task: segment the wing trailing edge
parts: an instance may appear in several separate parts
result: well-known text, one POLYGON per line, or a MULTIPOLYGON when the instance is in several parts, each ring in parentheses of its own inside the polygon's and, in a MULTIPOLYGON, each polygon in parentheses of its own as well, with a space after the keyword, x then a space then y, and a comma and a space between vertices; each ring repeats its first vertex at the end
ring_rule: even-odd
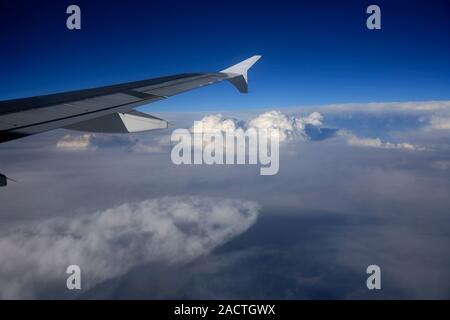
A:
POLYGON ((115 113, 89 120, 65 127, 67 129, 79 131, 102 133, 136 133, 168 128, 168 121, 152 116, 148 114, 136 111, 131 111, 126 113, 115 113))

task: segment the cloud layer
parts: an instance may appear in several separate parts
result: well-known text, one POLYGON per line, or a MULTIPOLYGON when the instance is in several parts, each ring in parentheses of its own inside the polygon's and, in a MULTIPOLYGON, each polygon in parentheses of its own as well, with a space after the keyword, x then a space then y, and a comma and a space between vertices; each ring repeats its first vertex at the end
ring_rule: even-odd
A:
MULTIPOLYGON (((262 177, 253 166, 175 166, 171 161, 167 130, 130 136, 100 135, 85 137, 80 133, 70 134, 85 152, 74 152, 55 147, 55 142, 68 132, 56 131, 1 145, 1 171, 18 180, 0 192, 0 258, 0 296, 5 297, 71 298, 226 298, 262 299, 415 298, 449 298, 450 265, 449 244, 450 144, 444 119, 450 118, 450 102, 423 102, 417 103, 363 104, 267 112, 257 110, 236 114, 212 115, 209 127, 221 132, 257 126, 279 128, 286 138, 280 149, 280 171, 276 176, 262 177), (254 201, 263 207, 256 224, 251 224, 251 215, 229 215, 233 220, 219 228, 218 237, 210 217, 213 209, 196 209, 203 206, 178 195, 192 195, 202 203, 223 204, 224 197, 254 201), (81 296, 65 289, 65 269, 69 263, 82 264, 83 279, 81 296), (365 290, 366 268, 370 264, 380 264, 383 274, 383 291, 376 293, 365 290), (189 212, 190 207, 202 213, 190 223, 168 213, 166 195, 173 195, 180 212, 189 212), (162 206, 161 217, 151 208, 148 220, 140 215, 148 208, 158 207, 157 202, 162 206), (318 111, 323 117, 300 121, 313 110, 318 111), (90 231, 80 231, 84 220, 90 231), (251 225, 251 229, 240 236, 233 237, 251 225), (160 144, 164 152, 154 151, 160 144), (158 230, 149 229, 154 223, 158 230)), ((188 128, 202 116, 197 113, 165 115, 176 127, 188 128)), ((227 211, 242 212, 246 202, 238 201, 227 211)))
POLYGON ((119 147, 132 152, 141 153, 159 153, 167 151, 170 144, 169 137, 156 134, 145 135, 146 139, 142 139, 134 135, 120 134, 96 134, 92 133, 78 134, 74 134, 70 133, 65 135, 56 142, 56 147, 61 150, 70 151, 76 151, 95 150, 101 148, 119 147))
POLYGON ((2 261, 0 268, 0 298, 33 298, 42 291, 59 288, 64 292, 66 276, 64 272, 69 265, 75 264, 80 266, 82 271, 82 285, 85 290, 107 279, 123 274, 132 268, 148 262, 178 263, 186 262, 208 253, 216 247, 248 229, 257 219, 259 208, 256 202, 227 199, 200 197, 166 197, 133 204, 126 204, 92 214, 67 218, 53 218, 23 225, 0 236, 0 254, 2 261))
MULTIPOLYGON (((362 137, 345 128, 336 129, 324 126, 324 115, 316 110, 304 116, 298 115, 289 115, 277 110, 272 110, 255 116, 246 121, 231 117, 227 117, 220 114, 207 115, 195 122, 189 131, 196 133, 222 134, 227 133, 231 134, 261 132, 261 130, 269 130, 278 137, 280 142, 320 140, 336 136, 343 138, 349 146, 360 147, 368 147, 384 149, 415 150, 424 150, 425 148, 406 142, 395 142, 384 141, 379 137, 362 137)), ((56 148, 71 151, 92 150, 108 147, 124 147, 129 151, 139 153, 158 153, 167 152, 170 142, 169 136, 149 134, 146 141, 132 135, 100 135, 87 133, 80 135, 67 134, 57 141, 56 148)), ((339 105, 320 108, 326 113, 330 113, 330 118, 336 117, 336 112, 340 110, 351 119, 357 114, 380 113, 390 107, 392 112, 413 113, 423 113, 431 110, 446 111, 446 103, 433 103, 425 105, 410 103, 403 104, 368 104, 366 108, 359 108, 355 105, 339 105)), ((426 118, 422 115, 416 121, 429 124, 424 127, 427 131, 448 129, 448 118, 441 116, 434 116, 426 118)), ((203 148, 211 143, 210 136, 204 136, 203 148)), ((356 116, 355 121, 362 120, 356 116)), ((386 121, 393 121, 389 117, 386 121)))
POLYGON ((341 130, 337 132, 339 136, 344 137, 348 145, 358 147, 365 147, 385 149, 392 149, 409 150, 411 151, 423 149, 413 144, 402 142, 404 143, 398 143, 384 142, 379 138, 361 138, 351 133, 341 130))

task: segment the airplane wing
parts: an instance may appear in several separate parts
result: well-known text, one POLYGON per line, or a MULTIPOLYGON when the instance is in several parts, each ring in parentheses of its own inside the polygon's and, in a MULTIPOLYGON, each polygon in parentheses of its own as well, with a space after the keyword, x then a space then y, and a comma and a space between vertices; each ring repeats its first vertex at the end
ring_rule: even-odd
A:
POLYGON ((137 107, 164 99, 183 92, 226 80, 230 82, 242 93, 248 93, 248 81, 247 72, 250 67, 259 60, 261 56, 254 56, 220 72, 208 73, 188 73, 109 86, 55 94, 12 100, 0 101, 0 143, 59 128, 93 132, 122 133, 140 132, 163 128, 167 128, 168 124, 165 120, 132 110, 137 107))

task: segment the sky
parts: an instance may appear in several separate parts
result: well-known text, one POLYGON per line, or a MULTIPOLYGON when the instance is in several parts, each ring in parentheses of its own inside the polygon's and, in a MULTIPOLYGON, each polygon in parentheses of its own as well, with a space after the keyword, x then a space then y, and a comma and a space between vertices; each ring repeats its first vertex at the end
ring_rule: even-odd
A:
POLYGON ((298 1, 181 1, 78 1, 82 11, 82 31, 68 31, 65 27, 67 1, 1 1, 0 5, 0 100, 99 86, 189 71, 217 71, 257 53, 264 56, 250 71, 250 94, 242 95, 226 82, 184 94, 141 108, 170 121, 169 129, 130 135, 91 134, 60 129, 0 144, 0 172, 18 181, 0 189, 0 299, 434 299, 450 299, 450 138, 450 58, 448 1, 378 1, 382 12, 382 31, 366 30, 366 1, 317 1, 308 4, 298 1), (206 130, 238 130, 264 125, 280 135, 280 166, 277 175, 261 176, 259 165, 175 165, 171 160, 171 133, 178 128, 193 129, 194 121, 200 121, 206 130), (66 268, 73 263, 82 269, 82 290, 66 290, 66 268), (368 290, 366 267, 373 264, 381 267, 382 290, 368 290))
POLYGON ((66 10, 71 1, 6 1, 0 4, 0 36, 3 49, 1 55, 0 96, 2 100, 105 85, 191 71, 217 71, 258 53, 264 57, 251 72, 251 95, 241 96, 227 83, 197 91, 146 107, 145 110, 178 111, 243 109, 278 106, 318 105, 331 103, 444 100, 450 97, 450 64, 448 35, 450 28, 448 1, 378 1, 382 15, 382 30, 373 31, 366 29, 366 8, 373 2, 365 1, 256 1, 78 1, 82 11, 82 31, 70 31, 65 28, 66 10))

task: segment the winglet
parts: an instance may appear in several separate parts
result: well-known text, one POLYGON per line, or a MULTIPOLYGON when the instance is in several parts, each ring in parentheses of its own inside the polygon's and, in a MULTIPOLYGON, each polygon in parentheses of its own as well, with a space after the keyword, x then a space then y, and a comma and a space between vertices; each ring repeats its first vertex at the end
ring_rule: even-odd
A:
POLYGON ((262 57, 259 55, 255 55, 250 58, 221 71, 221 73, 226 73, 231 78, 227 79, 242 93, 248 93, 248 70, 262 57))

